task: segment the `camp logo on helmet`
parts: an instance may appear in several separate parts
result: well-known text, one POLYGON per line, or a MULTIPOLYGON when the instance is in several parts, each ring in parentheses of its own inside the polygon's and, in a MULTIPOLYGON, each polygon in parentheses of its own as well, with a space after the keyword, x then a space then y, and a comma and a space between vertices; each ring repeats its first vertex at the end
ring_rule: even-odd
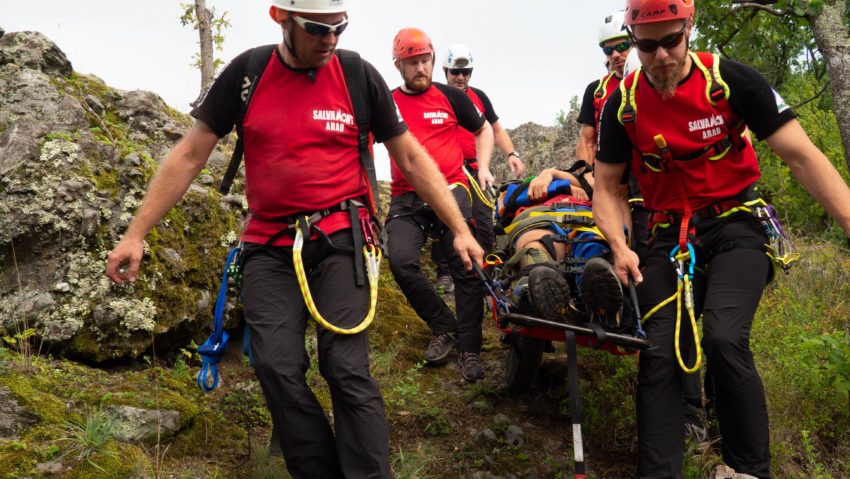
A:
POLYGON ((671 11, 674 15, 678 15, 678 9, 676 5, 674 4, 672 4, 669 6, 671 11))
MULTIPOLYGON (((666 7, 665 9, 653 10, 642 13, 638 10, 633 10, 633 19, 638 15, 642 18, 650 18, 662 16, 667 10, 666 7)), ((675 15, 676 11, 671 9, 675 15)))

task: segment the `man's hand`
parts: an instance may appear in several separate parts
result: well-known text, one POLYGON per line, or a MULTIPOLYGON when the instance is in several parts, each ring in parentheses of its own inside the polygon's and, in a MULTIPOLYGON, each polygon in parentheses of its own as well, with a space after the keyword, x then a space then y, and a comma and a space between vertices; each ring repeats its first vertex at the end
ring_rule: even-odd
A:
POLYGON ((571 194, 576 200, 581 201, 589 201, 590 199, 585 190, 580 187, 575 185, 571 185, 571 194))
POLYGON ((472 270, 472 261, 475 261, 479 265, 483 264, 484 254, 483 250, 469 231, 460 235, 455 235, 453 245, 456 251, 459 255, 464 265, 467 270, 472 270))
POLYGON ((124 281, 135 282, 143 252, 143 242, 138 240, 130 240, 125 238, 120 241, 108 255, 106 274, 111 280, 119 285, 123 284, 124 281), (126 272, 121 268, 126 265, 127 267, 126 272))
POLYGON ((508 158, 508 164, 511 172, 515 173, 515 177, 518 179, 521 177, 524 171, 524 165, 522 161, 517 157, 511 154, 508 158))
POLYGON ((614 270, 620 280, 624 285, 628 286, 629 275, 631 275, 634 280, 635 285, 642 284, 643 278, 639 268, 639 259, 637 255, 634 251, 628 249, 619 254, 615 253, 614 256, 614 270))
POLYGON ((494 184, 495 180, 491 172, 486 168, 480 168, 478 172, 478 180, 482 190, 486 191, 489 186, 490 188, 494 184))
POLYGON ((528 189, 528 197, 533 201, 541 201, 546 200, 548 187, 553 179, 551 172, 548 169, 543 171, 530 182, 528 189))

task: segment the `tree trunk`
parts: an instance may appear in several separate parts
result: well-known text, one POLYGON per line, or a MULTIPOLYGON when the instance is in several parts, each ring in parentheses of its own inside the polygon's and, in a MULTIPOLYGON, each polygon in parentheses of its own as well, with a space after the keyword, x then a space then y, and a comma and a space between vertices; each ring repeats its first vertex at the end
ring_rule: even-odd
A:
POLYGON ((843 18, 846 6, 846 0, 826 0, 822 11, 810 18, 814 38, 825 61, 830 81, 834 114, 836 118, 844 149, 846 166, 850 172, 850 30, 844 26, 843 18))
POLYGON ((195 11, 198 23, 198 28, 200 39, 201 79, 201 93, 197 101, 201 99, 206 91, 213 81, 215 72, 213 49, 214 48, 212 34, 212 16, 211 11, 206 8, 205 0, 195 0, 195 11))

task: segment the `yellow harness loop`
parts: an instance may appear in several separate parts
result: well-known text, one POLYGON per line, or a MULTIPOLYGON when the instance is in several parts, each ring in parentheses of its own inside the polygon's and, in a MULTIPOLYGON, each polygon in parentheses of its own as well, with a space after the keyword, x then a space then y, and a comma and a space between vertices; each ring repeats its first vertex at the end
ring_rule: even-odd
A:
POLYGON ((363 249, 364 261, 367 267, 367 273, 370 289, 370 308, 362 322, 353 328, 345 329, 334 326, 324 319, 317 309, 310 291, 301 255, 303 249, 304 241, 300 223, 303 218, 296 220, 295 227, 296 233, 293 245, 293 261, 299 286, 304 300, 309 312, 316 321, 328 330, 340 334, 356 334, 363 331, 372 323, 376 310, 379 272, 381 256, 381 250, 372 244, 366 244, 363 249))
POLYGON ((478 181, 464 165, 462 168, 468 179, 472 189, 485 206, 491 209, 495 209, 495 205, 490 201, 486 198, 478 183, 478 181))

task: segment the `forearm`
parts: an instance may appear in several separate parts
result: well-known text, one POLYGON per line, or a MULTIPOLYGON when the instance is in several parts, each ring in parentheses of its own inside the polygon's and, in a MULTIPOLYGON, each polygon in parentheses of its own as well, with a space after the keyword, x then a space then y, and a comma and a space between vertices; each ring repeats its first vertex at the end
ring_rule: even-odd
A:
POLYGON ((506 130, 502 128, 498 121, 492 124, 494 136, 495 144, 499 149, 503 155, 507 155, 515 150, 514 146, 510 137, 506 130))
POLYGON ((593 203, 593 212, 595 223, 611 247, 612 252, 616 255, 620 254, 629 249, 623 230, 623 224, 630 224, 630 219, 627 218, 628 212, 628 204, 622 200, 621 196, 618 192, 610 190, 606 188, 597 188, 594 190, 593 203))
POLYGON ((142 203, 123 237, 129 240, 142 241, 147 234, 171 208, 179 202, 191 183, 203 168, 209 155, 217 141, 217 137, 207 128, 198 128, 197 123, 188 136, 177 145, 168 156, 160 169, 151 181, 142 203))
POLYGON ((838 172, 825 156, 820 159, 804 162, 789 164, 792 173, 797 180, 840 226, 848 237, 850 237, 850 191, 838 172))
POLYGON ((490 169, 490 164, 493 148, 494 139, 493 134, 493 130, 489 123, 485 123, 485 125, 477 132, 475 137, 476 153, 479 169, 488 170, 490 169))
POLYGON ((582 126, 576 150, 576 161, 584 161, 588 164, 593 164, 593 157, 596 144, 595 128, 586 124, 582 126))
POLYGON ((387 141, 385 145, 392 156, 396 165, 421 198, 429 204, 444 224, 448 226, 455 236, 471 233, 454 198, 451 194, 445 179, 434 162, 423 147, 409 133, 405 133, 387 141))
POLYGON ((788 164, 791 171, 797 180, 842 228, 846 234, 850 237, 850 191, 838 172, 825 156, 810 140, 797 121, 793 119, 781 127, 772 135, 765 140, 780 158, 788 164))

